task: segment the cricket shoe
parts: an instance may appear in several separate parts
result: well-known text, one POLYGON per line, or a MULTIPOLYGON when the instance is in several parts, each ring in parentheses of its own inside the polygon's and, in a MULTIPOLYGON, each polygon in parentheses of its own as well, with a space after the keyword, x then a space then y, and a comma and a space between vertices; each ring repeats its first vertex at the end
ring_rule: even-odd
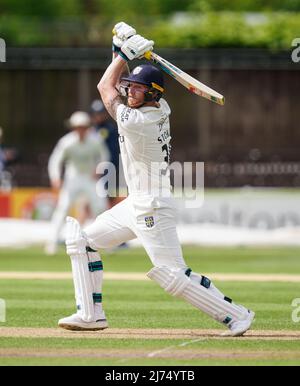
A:
POLYGON ((98 319, 95 321, 87 322, 82 319, 80 315, 76 314, 73 314, 72 316, 64 318, 59 320, 58 325, 60 327, 67 330, 78 331, 96 331, 106 329, 108 326, 107 320, 105 318, 105 315, 103 319, 98 319))
POLYGON ((255 313, 249 310, 248 311, 248 315, 246 319, 245 320, 233 322, 229 327, 229 331, 227 331, 221 334, 222 336, 226 336, 235 337, 242 336, 245 332, 249 330, 255 317, 255 313))

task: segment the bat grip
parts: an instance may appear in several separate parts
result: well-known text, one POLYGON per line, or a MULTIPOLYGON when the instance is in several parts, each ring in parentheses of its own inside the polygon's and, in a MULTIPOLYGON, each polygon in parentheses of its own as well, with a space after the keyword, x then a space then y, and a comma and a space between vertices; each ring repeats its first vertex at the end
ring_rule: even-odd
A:
POLYGON ((147 60, 151 60, 152 54, 152 52, 151 51, 147 51, 144 55, 144 56, 147 60))

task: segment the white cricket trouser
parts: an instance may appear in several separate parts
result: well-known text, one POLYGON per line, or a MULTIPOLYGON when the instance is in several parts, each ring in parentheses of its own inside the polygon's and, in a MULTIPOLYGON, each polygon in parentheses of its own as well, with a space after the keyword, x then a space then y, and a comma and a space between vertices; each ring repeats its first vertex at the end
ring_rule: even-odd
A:
POLYGON ((147 274, 171 295, 181 297, 194 306, 230 328, 235 322, 248 320, 249 314, 247 309, 234 303, 213 285, 209 279, 201 275, 188 272, 188 268, 184 260, 176 229, 175 211, 170 201, 164 199, 160 207, 150 206, 143 207, 142 200, 130 196, 111 209, 98 216, 95 222, 84 230, 88 245, 93 249, 110 248, 137 237, 141 242, 155 267, 147 274))
POLYGON ((87 199, 91 209, 92 213, 95 217, 105 210, 107 207, 107 199, 98 196, 96 190, 96 182, 93 178, 83 175, 79 175, 81 176, 74 177, 70 180, 65 181, 59 195, 58 202, 57 206, 53 214, 52 219, 52 231, 51 242, 56 243, 58 242, 59 235, 65 222, 66 217, 71 207, 79 196, 84 195, 87 199))
POLYGON ((141 242, 152 262, 154 266, 166 266, 172 268, 187 268, 186 264, 184 260, 180 243, 177 235, 175 211, 170 200, 170 204, 160 208, 151 208, 145 209, 137 204, 137 200, 135 200, 130 196, 111 209, 98 216, 95 222, 86 228, 83 232, 86 234, 89 246, 94 249, 111 248, 133 239, 138 238, 141 242))

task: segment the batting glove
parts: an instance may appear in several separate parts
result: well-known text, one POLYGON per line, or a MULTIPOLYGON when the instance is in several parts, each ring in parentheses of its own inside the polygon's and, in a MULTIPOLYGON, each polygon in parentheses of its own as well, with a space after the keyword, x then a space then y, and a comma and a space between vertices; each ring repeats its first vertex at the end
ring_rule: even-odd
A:
POLYGON ((112 48, 114 52, 119 52, 123 44, 132 36, 136 34, 136 30, 134 28, 127 24, 123 22, 119 22, 114 26, 113 33, 114 35, 113 40, 113 44, 112 48))
POLYGON ((139 35, 135 35, 130 38, 122 45, 121 50, 119 53, 120 56, 127 61, 139 58, 142 58, 145 53, 153 50, 154 41, 145 39, 145 38, 139 35))

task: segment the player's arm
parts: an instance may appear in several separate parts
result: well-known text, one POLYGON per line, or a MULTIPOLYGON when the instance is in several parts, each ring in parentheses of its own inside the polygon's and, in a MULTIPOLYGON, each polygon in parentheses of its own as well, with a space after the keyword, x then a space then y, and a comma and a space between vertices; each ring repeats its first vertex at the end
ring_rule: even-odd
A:
MULTIPOLYGON (((113 44, 112 53, 112 63, 119 55, 118 53, 121 49, 121 47, 117 47, 114 42, 113 44)), ((123 69, 123 71, 120 77, 121 79, 124 75, 125 76, 129 75, 130 71, 127 61, 126 64, 123 69)))
POLYGON ((120 79, 127 65, 127 61, 118 55, 109 66, 105 72, 99 83, 97 87, 107 111, 108 111, 112 118, 116 120, 118 106, 123 103, 123 101, 119 93, 118 88, 120 79))
POLYGON ((117 110, 119 105, 124 104, 118 90, 120 79, 124 71, 126 71, 127 61, 143 57, 144 53, 153 49, 154 42, 146 39, 139 35, 134 35, 125 42, 118 53, 118 55, 109 66, 105 72, 97 87, 100 93, 103 102, 110 115, 116 120, 117 118, 117 110))
MULTIPOLYGON (((112 61, 117 57, 123 45, 128 39, 136 34, 136 30, 131 26, 123 22, 119 22, 114 26, 113 30, 112 51, 112 61)), ((124 71, 122 75, 123 76, 124 76, 128 75, 130 71, 128 65, 124 67, 124 71)))
POLYGON ((116 112, 119 105, 123 103, 123 101, 118 90, 119 90, 119 84, 121 77, 125 76, 129 74, 129 68, 126 60, 120 60, 119 54, 123 45, 128 39, 136 34, 136 30, 129 25, 123 22, 119 22, 114 26, 113 33, 114 34, 112 44, 112 62, 118 59, 118 61, 113 68, 108 68, 106 72, 98 85, 98 89, 100 93, 103 102, 107 110, 112 117, 116 120, 116 112))
MULTIPOLYGON (((127 61, 126 64, 123 69, 123 71, 120 77, 120 79, 123 77, 125 77, 129 75, 130 71, 127 61)), ((118 53, 114 52, 113 51, 112 61, 113 61, 118 57, 118 53)))
POLYGON ((62 185, 62 172, 63 166, 65 159, 65 149, 61 139, 53 151, 49 159, 48 166, 48 172, 51 185, 53 189, 60 189, 62 185))

